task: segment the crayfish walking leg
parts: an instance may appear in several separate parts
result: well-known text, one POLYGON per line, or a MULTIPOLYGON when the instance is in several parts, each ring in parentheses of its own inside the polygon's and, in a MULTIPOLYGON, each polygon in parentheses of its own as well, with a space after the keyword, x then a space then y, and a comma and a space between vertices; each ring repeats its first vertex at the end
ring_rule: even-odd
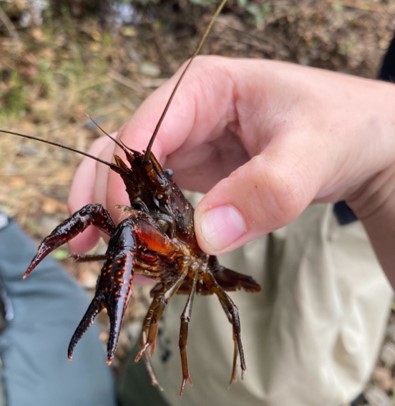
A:
POLYGON ((135 358, 136 363, 144 356, 150 375, 153 384, 157 384, 157 380, 146 351, 151 346, 151 355, 153 354, 158 331, 158 325, 166 306, 171 299, 177 292, 184 281, 190 268, 185 264, 182 269, 181 274, 176 277, 169 280, 166 284, 162 286, 160 290, 156 290, 151 304, 144 319, 140 340, 141 347, 135 358))
POLYGON ((188 328, 191 317, 192 307, 194 296, 196 292, 196 286, 199 274, 196 270, 194 275, 191 288, 185 307, 181 316, 180 332, 179 337, 179 346, 181 359, 182 369, 182 381, 180 387, 179 394, 181 395, 183 393, 187 380, 192 385, 192 380, 189 373, 187 354, 186 350, 187 344, 188 332, 188 328))
POLYGON ((246 370, 246 366, 241 339, 241 329, 238 308, 232 300, 218 283, 211 272, 206 272, 203 277, 204 277, 205 283, 211 292, 217 296, 232 326, 233 331, 234 349, 233 363, 230 383, 236 380, 237 359, 239 354, 240 360, 240 364, 242 372, 242 377, 245 370, 246 370))

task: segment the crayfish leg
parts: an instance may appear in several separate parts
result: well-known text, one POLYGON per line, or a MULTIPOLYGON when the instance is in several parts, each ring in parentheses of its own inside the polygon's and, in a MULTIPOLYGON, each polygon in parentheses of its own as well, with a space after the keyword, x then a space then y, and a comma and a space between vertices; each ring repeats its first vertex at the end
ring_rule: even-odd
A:
POLYGON ((174 277, 171 282, 166 284, 161 290, 156 291, 150 306, 144 319, 140 339, 141 347, 135 358, 135 362, 139 361, 148 348, 155 344, 158 330, 158 323, 163 314, 164 310, 171 298, 175 295, 185 279, 189 270, 188 266, 184 266, 180 275, 174 280, 174 277))
POLYGON ((236 381, 237 373, 236 374, 237 366, 237 358, 240 357, 241 376, 243 380, 244 371, 246 370, 246 366, 243 348, 241 338, 241 328, 238 308, 232 300, 217 282, 211 272, 209 270, 204 276, 205 282, 209 290, 217 296, 222 307, 228 319, 232 326, 233 332, 234 349, 233 362, 230 383, 236 381))
POLYGON ((148 372, 151 382, 152 385, 156 387, 161 391, 163 391, 163 389, 158 380, 149 357, 148 354, 144 354, 144 360, 147 372, 148 372))
POLYGON ((160 390, 164 390, 160 385, 155 373, 150 359, 150 355, 147 353, 147 349, 151 346, 151 354, 152 356, 154 351, 158 330, 158 321, 163 313, 166 304, 158 300, 154 300, 157 298, 154 298, 150 306, 144 319, 141 333, 140 338, 140 349, 136 355, 134 361, 138 363, 143 356, 147 371, 150 377, 152 385, 158 387, 160 390))
POLYGON ((114 232, 115 226, 107 210, 100 204, 88 204, 83 207, 61 223, 42 241, 37 250, 37 252, 23 276, 23 279, 27 278, 30 274, 45 257, 57 248, 69 241, 83 231, 90 225, 94 225, 107 234, 110 235, 114 232))
POLYGON ((162 315, 166 305, 165 301, 162 301, 159 295, 154 298, 148 310, 143 322, 142 331, 140 337, 140 349, 135 357, 135 362, 137 362, 145 355, 148 348, 151 347, 151 354, 152 356, 155 348, 155 344, 158 331, 158 322, 162 315))
POLYGON ((168 303, 174 295, 175 295, 187 276, 189 268, 186 264, 183 265, 181 273, 174 279, 167 281, 166 285, 162 285, 162 288, 155 291, 153 299, 144 319, 140 340, 140 349, 135 357, 135 362, 137 362, 144 356, 145 363, 147 367, 147 370, 150 376, 152 385, 157 386, 161 389, 151 364, 149 355, 147 353, 147 349, 151 347, 151 354, 152 356, 158 332, 158 324, 168 303))
POLYGON ((180 326, 179 343, 182 371, 182 379, 180 387, 179 394, 181 396, 184 390, 187 380, 192 386, 192 380, 189 372, 187 354, 186 348, 187 350, 188 331, 189 323, 191 319, 193 301, 196 290, 196 286, 198 278, 199 273, 195 271, 189 295, 185 306, 180 318, 181 320, 180 326))

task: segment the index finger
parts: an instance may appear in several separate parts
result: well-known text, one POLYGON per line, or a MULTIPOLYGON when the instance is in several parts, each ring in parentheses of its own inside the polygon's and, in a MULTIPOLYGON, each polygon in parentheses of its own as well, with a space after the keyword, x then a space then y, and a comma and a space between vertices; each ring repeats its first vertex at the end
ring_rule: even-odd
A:
MULTIPOLYGON (((153 148, 156 155, 164 158, 177 150, 180 146, 185 144, 191 148, 195 145, 200 144, 213 134, 218 135, 229 123, 235 119, 234 98, 234 82, 229 70, 228 58, 214 56, 196 58, 179 86, 160 128, 153 148)), ((128 142, 130 147, 139 150, 145 150, 173 89, 184 67, 182 66, 173 77, 152 93, 141 105, 131 118, 120 131, 120 137, 124 142, 128 142)))

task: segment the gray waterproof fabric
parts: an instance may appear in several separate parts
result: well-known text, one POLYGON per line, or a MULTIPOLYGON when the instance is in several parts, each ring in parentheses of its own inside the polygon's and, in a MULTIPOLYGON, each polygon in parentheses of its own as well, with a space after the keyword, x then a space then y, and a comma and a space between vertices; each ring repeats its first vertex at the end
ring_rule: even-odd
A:
MULTIPOLYGON (((360 393, 371 374, 384 333, 393 293, 377 261, 361 224, 357 222, 341 226, 335 217, 332 205, 315 205, 310 207, 292 224, 221 258, 221 264, 253 276, 262 284, 262 292, 255 294, 240 292, 230 292, 240 311, 242 335, 247 366, 244 380, 228 386, 231 369, 233 346, 231 327, 216 297, 196 297, 189 328, 188 355, 193 386, 186 385, 184 396, 177 395, 181 379, 178 337, 181 313, 186 299, 185 295, 175 297, 166 308, 161 333, 158 338, 153 363, 166 400, 171 405, 283 406, 337 406, 350 401, 360 393)), ((130 364, 126 373, 130 376, 120 395, 122 399, 128 399, 127 394, 139 389, 134 386, 135 366, 130 364)))
POLYGON ((5 217, 1 214, 0 229, 0 277, 11 303, 8 307, 8 322, 0 336, 1 375, 2 373, 0 406, 112 406, 116 404, 114 384, 111 371, 106 365, 103 345, 98 338, 98 330, 93 326, 82 339, 76 348, 73 361, 69 362, 66 355, 68 343, 89 303, 86 294, 56 262, 48 258, 23 282, 22 276, 35 252, 36 246, 12 221, 7 224, 5 217))

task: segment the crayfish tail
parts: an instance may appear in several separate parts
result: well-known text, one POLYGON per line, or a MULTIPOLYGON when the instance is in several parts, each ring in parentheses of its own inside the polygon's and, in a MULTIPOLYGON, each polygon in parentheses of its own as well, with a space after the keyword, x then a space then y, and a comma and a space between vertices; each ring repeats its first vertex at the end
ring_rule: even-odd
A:
MULTIPOLYGON (((249 292, 261 292, 261 287, 259 283, 255 281, 253 277, 234 271, 219 264, 217 257, 213 256, 209 256, 209 266, 212 273, 216 281, 221 287, 224 291, 232 291, 243 290, 249 292)), ((206 294, 208 293, 204 291, 199 293, 206 294)))

